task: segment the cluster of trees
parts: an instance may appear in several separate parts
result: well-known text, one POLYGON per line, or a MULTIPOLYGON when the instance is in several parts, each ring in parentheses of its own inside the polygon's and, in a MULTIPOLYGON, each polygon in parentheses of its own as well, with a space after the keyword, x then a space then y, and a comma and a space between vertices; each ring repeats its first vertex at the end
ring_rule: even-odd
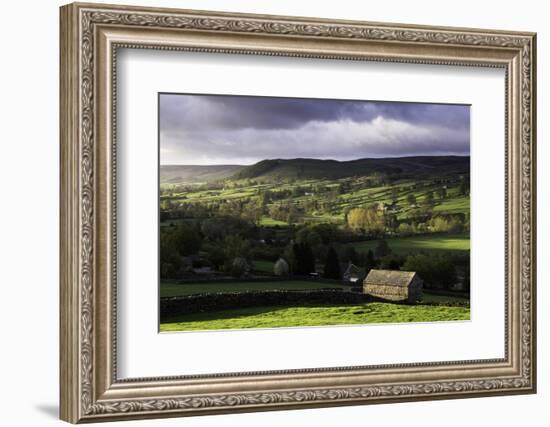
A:
POLYGON ((377 234, 381 233, 385 230, 386 222, 386 217, 383 211, 380 210, 377 205, 372 205, 368 207, 354 208, 348 211, 345 217, 347 225, 353 230, 361 231, 364 234, 377 234))
POLYGON ((345 239, 345 233, 339 229, 337 225, 328 223, 320 223, 322 224, 305 225, 297 230, 292 241, 284 250, 282 256, 288 262, 291 274, 302 275, 307 275, 317 272, 316 264, 322 264, 324 267, 323 277, 334 279, 341 279, 339 258, 334 248, 336 246, 345 239))
POLYGON ((400 269, 407 271, 416 271, 424 281, 426 287, 450 289, 457 283, 457 273, 455 264, 450 257, 441 255, 436 256, 421 254, 408 256, 400 269))
POLYGON ((315 271, 315 257, 311 246, 305 241, 297 243, 292 244, 292 258, 293 274, 300 275, 307 275, 315 271))
POLYGON ((304 216, 304 209, 291 202, 282 203, 272 204, 269 208, 268 212, 270 217, 276 220, 293 224, 300 221, 298 220, 304 216))
POLYGON ((405 220, 398 220, 396 213, 388 212, 376 205, 359 208, 353 208, 346 212, 345 219, 348 228, 371 238, 383 236, 387 230, 399 235, 408 235, 432 232, 448 232, 455 233, 464 231, 469 229, 469 222, 465 215, 460 214, 452 215, 433 215, 432 210, 421 209, 417 209, 405 220))
POLYGON ((333 246, 328 247, 320 259, 316 257, 309 243, 304 241, 292 244, 284 253, 283 257, 278 260, 275 264, 274 269, 275 274, 280 275, 281 261, 288 265, 287 274, 302 276, 317 274, 317 260, 321 262, 323 267, 322 274, 323 278, 339 280, 342 279, 342 274, 339 255, 333 246))
POLYGON ((185 262, 185 257, 196 256, 200 253, 206 254, 204 260, 215 269, 229 273, 236 277, 240 277, 251 269, 252 261, 252 246, 251 241, 257 237, 258 229, 249 222, 240 218, 230 217, 210 218, 200 222, 183 222, 172 227, 161 228, 160 243, 160 273, 162 278, 172 278, 183 275, 186 269, 192 266, 185 262))
POLYGON ((316 258, 309 244, 305 242, 294 244, 289 252, 282 258, 288 267, 289 274, 306 275, 316 271, 316 265, 322 263, 322 277, 332 279, 341 279, 343 273, 342 268, 350 263, 364 269, 366 273, 374 268, 394 270, 416 271, 425 282, 425 288, 452 289, 459 281, 463 281, 463 288, 469 292, 469 256, 465 254, 414 254, 406 256, 394 253, 386 240, 382 239, 377 241, 375 248, 366 252, 359 252, 352 246, 346 246, 337 251, 334 246, 330 246, 325 252, 322 258, 316 258))
POLYGON ((248 222, 237 218, 227 217, 207 219, 201 223, 182 223, 177 226, 166 229, 161 232, 160 247, 160 272, 162 278, 173 278, 182 274, 182 270, 190 266, 183 261, 188 257, 202 252, 207 263, 217 270, 237 278, 247 274, 250 270, 254 259, 263 254, 273 262, 279 275, 309 275, 320 270, 323 277, 331 279, 342 279, 342 267, 351 263, 368 271, 373 268, 411 271, 415 271, 424 279, 426 287, 450 289, 459 279, 457 272, 461 270, 465 288, 469 289, 469 259, 468 255, 420 254, 405 256, 393 252, 385 239, 378 240, 374 250, 359 252, 353 246, 340 244, 347 239, 341 230, 333 224, 323 224, 304 226, 297 231, 293 240, 284 247, 273 247, 266 245, 256 247, 253 243, 258 236, 258 230, 248 222))
POLYGON ((161 232, 160 239, 160 274, 162 278, 170 278, 175 276, 182 267, 182 257, 192 255, 198 252, 202 244, 202 236, 197 228, 187 224, 182 224, 168 231, 161 232))

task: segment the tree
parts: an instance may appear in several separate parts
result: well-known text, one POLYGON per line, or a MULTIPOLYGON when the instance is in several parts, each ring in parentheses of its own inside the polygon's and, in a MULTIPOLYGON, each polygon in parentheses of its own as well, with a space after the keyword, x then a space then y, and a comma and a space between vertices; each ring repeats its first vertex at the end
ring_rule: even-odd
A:
POLYGON ((226 236, 235 235, 244 238, 248 238, 253 237, 254 231, 253 225, 248 221, 242 218, 227 216, 221 216, 214 218, 209 218, 201 222, 201 231, 205 238, 210 241, 223 240, 226 236))
POLYGON ((391 249, 388 244, 388 243, 385 239, 382 239, 378 240, 377 244, 374 250, 374 254, 377 258, 381 258, 391 253, 391 249))
POLYGON ((397 228, 399 224, 399 222, 396 214, 386 214, 385 217, 385 222, 387 226, 390 230, 395 231, 397 228))
POLYGON ((315 258, 312 250, 310 245, 306 242, 301 242, 299 243, 295 243, 292 248, 293 254, 293 258, 294 262, 293 269, 294 274, 303 275, 307 275, 315 270, 315 258))
POLYGON ((393 253, 389 253, 381 258, 380 263, 380 268, 384 269, 393 270, 399 270, 401 266, 404 262, 405 260, 403 257, 393 253))
POLYGON ((234 258, 231 264, 231 275, 236 278, 240 278, 247 273, 248 273, 249 269, 249 265, 246 259, 242 257, 238 257, 234 258))
POLYGON ((297 242, 306 242, 312 246, 323 244, 321 236, 312 226, 306 226, 299 229, 296 233, 295 238, 297 242))
POLYGON ((459 192, 458 190, 459 195, 463 196, 468 194, 468 186, 466 180, 463 178, 462 177, 460 183, 459 188, 459 192))
POLYGON ((361 230, 368 233, 380 233, 384 231, 385 227, 385 220, 383 211, 379 210, 377 206, 372 206, 365 208, 354 208, 349 211, 347 216, 348 226, 353 229, 357 230, 361 230))
POLYGON ((287 262, 282 258, 280 258, 275 262, 274 267, 274 274, 277 276, 288 276, 289 272, 289 266, 287 262))
POLYGON ((343 258, 344 261, 349 263, 356 264, 356 266, 359 262, 359 255, 353 246, 347 246, 344 251, 343 258))
POLYGON ((264 207, 270 203, 271 201, 271 194, 269 190, 264 190, 260 195, 260 202, 263 207, 264 207))
MULTIPOLYGON (((250 256, 250 245, 248 241, 236 235, 229 235, 231 236, 226 236, 223 242, 223 247, 225 262, 224 261, 225 270, 232 272, 234 267, 234 263, 235 259, 242 258, 246 261, 250 256)), ((237 265, 236 269, 240 268, 237 265)))
POLYGON ((455 266, 450 259, 441 256, 437 257, 421 254, 408 256, 402 268, 405 271, 416 271, 424 281, 427 288, 434 288, 432 287, 449 289, 455 284, 457 279, 455 266))
POLYGON ((375 268, 377 265, 374 255, 373 251, 369 249, 366 256, 365 264, 364 266, 367 271, 370 271, 370 269, 375 268))
POLYGON ((462 286, 464 291, 470 293, 470 264, 468 263, 466 263, 464 270, 464 274, 462 286))
POLYGON ((341 277, 340 265, 337 253, 333 247, 331 246, 328 251, 324 267, 324 277, 330 279, 335 279, 339 280, 341 277))
POLYGON ((415 233, 416 231, 416 227, 413 225, 404 222, 400 224, 397 230, 400 235, 411 235, 415 233))
POLYGON ((415 206, 417 202, 416 197, 413 193, 409 193, 407 196, 407 201, 410 206, 415 206))
POLYGON ((174 248, 180 255, 185 256, 192 255, 198 253, 202 243, 202 238, 196 227, 185 223, 183 223, 171 229, 169 233, 173 241, 174 248))
POLYGON ((463 224, 459 217, 450 217, 436 216, 429 221, 430 225, 433 231, 438 232, 460 232, 463 228, 463 224))
POLYGON ((391 199, 393 204, 396 204, 398 200, 398 188, 394 187, 392 187, 391 190, 391 199))
POLYGON ((183 223, 177 226, 168 228, 169 230, 162 231, 160 235, 160 274, 162 278, 173 278, 177 274, 177 270, 181 267, 182 261, 182 256, 197 254, 202 244, 202 238, 196 227, 183 223))
POLYGON ((203 245, 202 250, 207 254, 206 258, 215 266, 215 268, 219 270, 224 264, 225 260, 225 252, 222 246, 218 244, 209 244, 207 245, 203 245))
POLYGON ((176 269, 174 265, 170 263, 161 263, 160 270, 160 274, 161 278, 166 279, 174 278, 176 275, 176 269))
POLYGON ((285 221, 290 225, 295 224, 293 223, 299 222, 300 216, 300 211, 293 205, 292 205, 288 208, 288 212, 286 216, 285 221))
POLYGON ((434 206, 435 203, 433 191, 428 191, 430 192, 426 193, 424 201, 425 206, 430 207, 430 208, 434 206))
POLYGON ((338 225, 330 223, 322 223, 311 226, 311 230, 318 234, 321 238, 322 243, 325 245, 330 245, 331 243, 338 242, 341 238, 342 234, 340 229, 339 229, 338 225))

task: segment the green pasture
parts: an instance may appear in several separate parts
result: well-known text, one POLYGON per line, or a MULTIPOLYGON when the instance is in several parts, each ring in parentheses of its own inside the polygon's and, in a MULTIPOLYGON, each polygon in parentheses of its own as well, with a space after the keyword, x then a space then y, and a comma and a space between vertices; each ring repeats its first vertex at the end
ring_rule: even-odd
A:
POLYGON ((254 270, 259 271, 264 273, 273 274, 274 270, 274 262, 259 260, 254 260, 253 262, 253 266, 254 270))
POLYGON ((276 220, 267 216, 263 216, 260 221, 259 225, 262 226, 266 227, 281 226, 287 226, 288 224, 287 222, 276 220))
POLYGON ((435 206, 433 210, 437 213, 469 213, 470 209, 470 200, 469 196, 456 196, 458 197, 448 198, 444 199, 441 203, 435 206))
POLYGON ((470 320, 470 311, 468 307, 455 307, 418 305, 412 306, 383 303, 368 303, 370 304, 345 306, 319 305, 303 307, 257 307, 236 309, 214 312, 191 314, 174 318, 160 324, 160 332, 167 332, 199 330, 210 330, 256 328, 295 327, 365 324, 453 321, 470 320))
POLYGON ((450 304, 457 304, 455 303, 469 304, 469 298, 465 296, 459 295, 446 295, 434 294, 424 291, 422 297, 422 303, 427 303, 450 304))
MULTIPOLYGON (((470 249, 470 241, 469 234, 429 234, 423 235, 406 237, 388 238, 387 241, 393 252, 400 254, 409 254, 417 252, 466 251, 470 249)), ((363 251, 374 250, 377 244, 377 240, 371 240, 361 242, 351 243, 347 245, 354 246, 357 251, 363 251)))

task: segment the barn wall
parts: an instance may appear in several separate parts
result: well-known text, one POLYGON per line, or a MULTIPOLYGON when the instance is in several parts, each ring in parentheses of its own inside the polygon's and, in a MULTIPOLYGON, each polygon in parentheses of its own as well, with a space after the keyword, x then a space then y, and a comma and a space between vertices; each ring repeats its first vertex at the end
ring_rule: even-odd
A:
POLYGON ((408 300, 408 288, 399 286, 389 285, 365 284, 364 287, 364 292, 372 296, 385 299, 391 301, 403 301, 408 300))

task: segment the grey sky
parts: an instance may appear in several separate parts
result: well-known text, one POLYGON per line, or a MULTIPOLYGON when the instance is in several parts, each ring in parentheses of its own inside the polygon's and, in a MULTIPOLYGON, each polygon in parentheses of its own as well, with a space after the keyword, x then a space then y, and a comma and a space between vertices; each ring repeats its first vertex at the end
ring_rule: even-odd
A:
POLYGON ((186 164, 201 165, 224 164, 252 164, 263 159, 308 157, 313 158, 345 160, 372 157, 393 157, 417 155, 470 155, 470 107, 462 105, 310 99, 205 95, 160 94, 160 164, 186 164))

